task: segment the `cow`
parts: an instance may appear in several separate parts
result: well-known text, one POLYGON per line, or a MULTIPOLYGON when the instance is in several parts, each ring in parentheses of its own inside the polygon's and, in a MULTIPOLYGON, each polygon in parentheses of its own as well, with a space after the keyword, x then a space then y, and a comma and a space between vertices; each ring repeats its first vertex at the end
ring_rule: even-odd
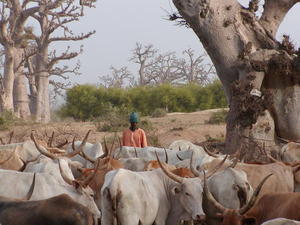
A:
POLYGON ((167 149, 165 150, 162 148, 157 148, 151 147, 139 148, 123 146, 121 147, 116 149, 115 153, 114 154, 114 158, 120 159, 123 158, 141 158, 149 160, 156 160, 155 151, 159 156, 159 157, 165 160, 166 160, 166 157, 165 152, 166 150, 168 156, 169 164, 174 165, 179 162, 185 159, 189 159, 190 158, 193 151, 194 150, 176 151, 171 150, 167 149))
POLYGON ((26 164, 37 159, 38 158, 40 154, 35 147, 34 143, 31 141, 26 141, 22 143, 16 143, 4 145, 0 145, 0 158, 3 159, 0 163, 0 168, 3 169, 15 170, 20 171, 24 170, 26 164))
POLYGON ((156 153, 157 160, 162 168, 151 171, 141 172, 135 172, 123 169, 116 170, 109 172, 106 176, 105 181, 101 190, 101 209, 102 215, 101 220, 101 224, 112 225, 116 219, 118 224, 137 225, 151 225, 154 223, 157 225, 169 225, 178 224, 180 220, 201 220, 204 216, 201 205, 198 204, 202 202, 202 182, 199 177, 193 178, 184 178, 174 174, 167 169, 160 161, 156 153))
POLYGON ((300 225, 300 221, 291 220, 284 218, 278 218, 274 219, 264 222, 262 225, 300 225))
POLYGON ((300 144, 298 143, 292 142, 288 142, 290 143, 285 144, 281 149, 279 153, 280 157, 283 162, 286 162, 291 163, 296 162, 300 160, 300 144))
POLYGON ((206 223, 212 225, 257 225, 274 218, 282 217, 286 217, 290 219, 300 220, 299 207, 300 193, 268 193, 264 195, 260 198, 256 204, 255 203, 258 198, 259 193, 261 189, 264 184, 272 174, 269 174, 261 181, 255 190, 249 202, 240 209, 231 209, 227 208, 222 205, 214 198, 209 189, 207 183, 206 176, 204 176, 203 200, 202 205, 204 211, 206 215, 206 223))
POLYGON ((77 225, 93 225, 93 214, 89 210, 89 209, 78 203, 71 198, 67 194, 62 194, 48 199, 36 201, 29 201, 33 193, 35 185, 36 174, 34 174, 32 183, 30 188, 26 196, 22 199, 17 200, 12 198, 0 197, 0 223, 4 225, 38 225, 42 224, 47 225, 70 225, 68 224, 77 225))
MULTIPOLYGON (((252 164, 242 163, 236 162, 235 168, 243 171, 247 174, 247 178, 251 186, 255 189, 259 184, 261 179, 272 172, 273 176, 267 180, 261 191, 260 197, 261 196, 266 193, 271 192, 293 192, 295 189, 295 182, 294 180, 295 174, 298 171, 294 168, 281 162, 276 162, 268 164, 252 164)), ((212 168, 219 163, 221 159, 216 159, 202 166, 201 169, 207 169, 212 168)), ((227 167, 233 162, 227 161, 223 164, 223 167, 227 167)))

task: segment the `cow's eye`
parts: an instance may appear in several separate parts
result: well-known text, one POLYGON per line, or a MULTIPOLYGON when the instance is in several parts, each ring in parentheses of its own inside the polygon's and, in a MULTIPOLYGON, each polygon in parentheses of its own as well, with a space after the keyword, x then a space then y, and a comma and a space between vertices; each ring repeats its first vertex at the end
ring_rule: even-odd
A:
POLYGON ((190 196, 190 194, 186 192, 185 195, 190 196))

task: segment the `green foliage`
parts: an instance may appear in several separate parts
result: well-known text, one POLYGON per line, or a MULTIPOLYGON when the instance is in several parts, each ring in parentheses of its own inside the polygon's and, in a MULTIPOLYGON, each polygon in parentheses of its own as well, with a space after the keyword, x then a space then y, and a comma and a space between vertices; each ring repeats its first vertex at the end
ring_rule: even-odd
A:
POLYGON ((21 119, 16 117, 13 113, 14 112, 9 111, 5 111, 0 114, 0 130, 7 130, 13 126, 18 125, 23 125, 31 123, 31 121, 25 121, 21 119))
POLYGON ((209 124, 215 124, 226 123, 227 115, 228 115, 228 111, 224 109, 220 110, 222 111, 215 112, 213 113, 207 122, 209 124))
MULTIPOLYGON (((167 84, 156 86, 147 86, 130 88, 126 89, 97 87, 92 85, 77 85, 67 91, 67 97, 66 104, 59 110, 59 115, 63 117, 71 117, 77 120, 92 120, 101 118, 114 111, 119 114, 118 110, 128 113, 132 111, 140 112, 140 116, 153 115, 157 115, 162 112, 162 108, 167 112, 191 112, 199 110, 226 107, 227 105, 226 98, 222 89, 222 84, 218 81, 216 81, 211 84, 204 87, 194 84, 189 84, 177 86, 174 86, 167 84)), ((108 123, 106 130, 113 124, 108 123)), ((105 119, 99 119, 102 121, 105 119)))

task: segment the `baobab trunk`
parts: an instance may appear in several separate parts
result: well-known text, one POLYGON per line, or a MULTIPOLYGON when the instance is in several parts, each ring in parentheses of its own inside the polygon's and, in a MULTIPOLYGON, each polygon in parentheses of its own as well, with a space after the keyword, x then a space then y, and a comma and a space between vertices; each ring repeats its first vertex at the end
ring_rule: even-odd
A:
POLYGON ((13 94, 14 74, 14 58, 15 50, 14 48, 9 46, 5 46, 5 56, 4 69, 4 73, 1 91, 1 99, 0 104, 1 112, 8 111, 14 112, 13 98, 13 94))
POLYGON ((14 102, 14 107, 15 115, 20 118, 24 119, 28 119, 31 115, 29 107, 29 100, 27 92, 26 82, 26 78, 24 74, 24 66, 22 61, 24 56, 23 57, 24 50, 22 49, 16 49, 16 52, 14 62, 15 77, 13 90, 14 102))
POLYGON ((35 106, 36 112, 36 121, 39 122, 46 123, 50 121, 50 109, 49 88, 49 74, 47 68, 48 52, 48 48, 43 48, 37 55, 37 70, 38 72, 37 87, 36 108, 35 106))
POLYGON ((279 145, 279 137, 290 140, 296 141, 300 140, 300 106, 300 89, 299 85, 300 71, 300 61, 299 52, 294 51, 287 37, 284 43, 277 42, 275 38, 278 28, 287 13, 299 0, 265 0, 264 10, 260 19, 254 14, 257 9, 258 1, 252 0, 249 4, 249 8, 243 8, 237 0, 173 0, 179 12, 199 38, 210 57, 216 69, 218 75, 222 83, 230 106, 230 110, 227 122, 226 145, 226 153, 231 153, 241 148, 247 149, 247 160, 262 160, 260 149, 273 150, 279 145))

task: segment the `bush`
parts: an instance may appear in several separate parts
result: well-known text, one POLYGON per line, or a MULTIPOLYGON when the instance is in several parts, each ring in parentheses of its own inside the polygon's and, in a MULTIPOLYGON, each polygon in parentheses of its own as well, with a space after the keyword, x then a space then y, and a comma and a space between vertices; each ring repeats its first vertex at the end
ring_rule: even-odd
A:
POLYGON ((166 116, 167 114, 166 110, 162 108, 158 108, 156 109, 151 113, 151 117, 155 118, 162 117, 166 116))
MULTIPOLYGON (((226 107, 227 105, 226 99, 220 81, 216 81, 204 87, 194 84, 190 84, 175 86, 169 84, 165 84, 157 86, 147 86, 130 88, 126 89, 97 87, 92 85, 77 85, 67 90, 67 96, 66 103, 59 111, 59 115, 62 117, 71 117, 75 119, 84 121, 89 120, 93 120, 107 114, 112 108, 117 109, 122 109, 126 108, 129 111, 136 111, 140 112, 140 115, 158 117, 162 116, 168 112, 191 112, 208 109, 226 107)), ((107 128, 110 126, 108 123, 107 128)))
POLYGON ((224 109, 220 110, 222 111, 214 112, 207 122, 209 124, 215 124, 226 123, 227 115, 228 115, 228 111, 224 109))
POLYGON ((5 111, 0 114, 0 130, 6 130, 10 128, 11 126, 16 125, 22 121, 22 120, 18 118, 10 111, 5 111))

